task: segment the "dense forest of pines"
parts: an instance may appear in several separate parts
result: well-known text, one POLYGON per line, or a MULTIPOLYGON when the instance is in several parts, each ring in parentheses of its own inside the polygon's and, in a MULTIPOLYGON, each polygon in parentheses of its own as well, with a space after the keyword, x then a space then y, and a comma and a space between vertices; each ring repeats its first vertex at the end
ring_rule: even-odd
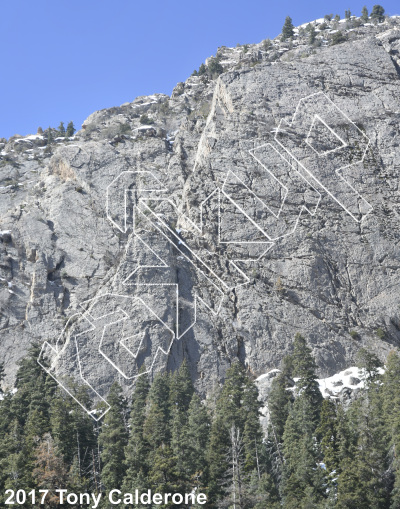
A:
MULTIPOLYGON (((139 378, 130 408, 117 384, 113 385, 108 398, 111 408, 102 422, 96 423, 65 394, 37 363, 38 348, 33 347, 28 357, 22 361, 16 381, 17 391, 6 393, 0 403, 0 503, 4 507, 6 489, 50 489, 45 508, 61 507, 55 490, 62 488, 77 493, 87 492, 107 494, 110 489, 119 488, 124 492, 144 491, 189 493, 196 489, 207 494, 208 504, 189 507, 276 509, 348 508, 353 509, 400 508, 400 463, 398 452, 400 445, 400 356, 395 351, 389 355, 384 374, 380 375, 378 358, 364 349, 360 353, 360 364, 367 374, 365 389, 345 406, 337 400, 322 398, 316 378, 314 360, 304 338, 297 334, 292 355, 285 357, 281 373, 274 379, 268 404, 271 416, 268 437, 264 437, 260 426, 256 386, 240 362, 233 364, 226 374, 225 383, 214 396, 203 403, 194 390, 186 363, 176 372, 157 375, 151 385, 145 375, 139 378)), ((103 496, 101 508, 114 507, 103 496)), ((32 507, 31 502, 19 507, 32 507)))

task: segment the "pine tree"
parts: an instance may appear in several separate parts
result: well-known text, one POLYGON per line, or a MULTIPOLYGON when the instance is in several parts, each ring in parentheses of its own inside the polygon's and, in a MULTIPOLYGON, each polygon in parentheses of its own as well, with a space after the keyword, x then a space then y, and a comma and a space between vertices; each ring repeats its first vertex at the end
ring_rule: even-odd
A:
POLYGON ((188 481, 190 476, 188 469, 188 457, 186 448, 188 444, 188 411, 194 390, 186 360, 184 361, 177 372, 172 375, 170 379, 170 395, 169 393, 172 420, 171 423, 171 445, 174 456, 177 458, 177 466, 179 473, 180 480, 184 483, 188 481))
POLYGON ((182 412, 187 412, 194 392, 194 388, 192 382, 190 372, 186 361, 185 359, 178 371, 171 376, 170 385, 170 391, 169 395, 170 401, 172 408, 179 408, 182 412))
POLYGON ((400 394, 398 389, 400 381, 400 355, 393 351, 389 353, 386 362, 386 369, 382 379, 383 384, 382 387, 383 410, 385 433, 385 441, 388 447, 389 467, 394 479, 393 489, 391 493, 391 509, 394 509, 400 506, 400 461, 399 457, 400 445, 400 394))
POLYGON ((338 481, 338 507, 373 507, 378 509, 387 507, 389 494, 386 488, 387 478, 387 453, 382 400, 382 387, 379 377, 368 379, 365 392, 351 407, 347 413, 351 431, 356 438, 352 456, 347 453, 347 457, 342 461, 341 470, 338 481), (358 489, 353 489, 356 482, 358 489))
POLYGON ((8 423, 8 432, 0 435, 0 502, 5 502, 4 494, 6 489, 25 489, 24 484, 26 480, 31 481, 26 460, 22 450, 24 441, 23 436, 23 428, 16 419, 8 423))
POLYGON ((315 42, 316 38, 316 33, 315 26, 310 24, 309 23, 308 33, 309 31, 308 43, 312 45, 315 42))
POLYGON ((241 362, 236 362, 227 370, 224 385, 216 403, 215 414, 211 429, 208 455, 210 496, 212 500, 223 496, 224 489, 221 483, 230 467, 227 459, 231 442, 230 437, 232 426, 237 429, 242 442, 247 423, 246 440, 247 449, 243 447, 243 459, 247 461, 248 473, 252 468, 257 468, 257 455, 259 451, 261 430, 255 422, 258 418, 259 407, 258 398, 258 391, 255 385, 249 378, 241 362))
POLYGON ((210 439, 207 453, 208 471, 208 484, 209 500, 212 505, 214 503, 223 496, 225 491, 222 482, 229 467, 227 460, 227 456, 229 448, 229 434, 222 416, 217 415, 214 419, 211 426, 210 439))
POLYGON ((291 17, 287 16, 285 19, 285 22, 282 29, 282 35, 281 40, 284 41, 293 37, 294 33, 294 28, 291 17))
POLYGON ((125 419, 126 415, 126 402, 123 396, 121 387, 115 382, 111 387, 107 400, 110 406, 110 410, 106 414, 98 440, 101 448, 101 459, 102 463, 101 480, 107 491, 122 485, 125 472, 124 454, 128 436, 127 432, 125 419))
POLYGON ((337 495, 337 478, 339 474, 339 456, 338 427, 335 403, 329 399, 325 399, 322 404, 319 424, 316 430, 316 435, 319 440, 321 455, 321 459, 325 469, 327 481, 327 487, 328 497, 331 503, 335 502, 337 495))
POLYGON ((312 494, 315 499, 319 501, 323 499, 324 491, 323 487, 325 483, 324 476, 324 470, 318 465, 319 452, 316 446, 314 435, 314 430, 315 424, 310 413, 310 401, 303 395, 298 396, 293 405, 286 423, 283 438, 283 449, 285 461, 283 469, 283 475, 281 485, 281 491, 285 507, 292 509, 299 507, 305 496, 305 493, 312 494))
POLYGON ((357 353, 357 366, 364 371, 367 378, 366 384, 375 383, 379 375, 379 368, 382 367, 382 364, 378 357, 373 353, 362 347, 357 353))
POLYGON ((362 9, 361 19, 365 22, 368 22, 369 18, 368 10, 366 6, 365 5, 362 9))
MULTIPOLYGON (((77 463, 77 470, 82 480, 91 477, 93 470, 93 451, 98 449, 97 445, 98 425, 94 423, 93 419, 74 401, 70 401, 73 430, 74 430, 73 443, 74 459, 77 463)), ((92 406, 86 387, 80 386, 74 387, 74 393, 79 401, 83 402, 88 409, 92 406)), ((99 458, 95 458, 95 463, 99 463, 99 458)))
POLYGON ((149 473, 148 480, 153 491, 159 493, 163 493, 170 492, 168 493, 179 492, 180 489, 179 474, 177 466, 177 459, 174 455, 172 450, 169 445, 161 444, 155 451, 152 460, 152 464, 149 473))
POLYGON ((306 500, 305 494, 309 500, 321 501, 324 497, 325 493, 323 489, 324 481, 324 471, 319 465, 320 453, 316 445, 316 429, 319 422, 321 405, 323 400, 315 374, 316 365, 314 360, 303 336, 296 334, 294 342, 294 347, 290 362, 293 375, 299 378, 296 384, 296 397, 286 421, 283 436, 283 445, 284 461, 281 489, 285 507, 289 509, 306 500))
POLYGON ((52 129, 49 125, 48 130, 47 128, 45 132, 47 139, 47 145, 49 145, 53 143, 54 142, 54 138, 53 134, 52 129))
POLYGON ((243 434, 244 456, 244 472, 249 476, 255 471, 259 480, 261 477, 265 455, 263 440, 263 434, 258 413, 250 413, 247 418, 246 421, 243 434))
POLYGON ((348 10, 345 10, 345 18, 348 20, 350 20, 351 16, 351 12, 349 8, 348 10))
POLYGON ((282 442, 282 438, 286 421, 289 414, 290 407, 293 400, 293 393, 288 390, 292 384, 290 378, 283 373, 281 373, 272 381, 271 388, 268 399, 268 407, 270 418, 271 433, 277 445, 282 442))
POLYGON ((361 507, 369 507, 367 495, 362 482, 361 481, 358 468, 359 468, 358 460, 347 458, 341 463, 341 473, 338 480, 337 509, 357 509, 361 507))
POLYGON ((220 63, 218 59, 219 58, 211 58, 208 63, 208 71, 209 75, 213 78, 215 78, 220 75, 223 71, 223 67, 220 63))
POLYGON ((150 446, 144 437, 144 425, 146 418, 146 405, 150 387, 149 383, 148 374, 142 371, 136 383, 135 391, 133 395, 130 419, 130 433, 128 443, 125 450, 125 455, 126 475, 123 483, 123 487, 126 492, 133 492, 147 475, 149 466, 148 457, 150 446))
POLYGON ((73 137, 76 130, 72 121, 71 121, 67 124, 66 135, 68 137, 73 137))
POLYGON ((329 399, 325 399, 322 404, 321 410, 320 421, 316 433, 320 440, 321 452, 323 457, 323 461, 326 466, 327 473, 336 472, 338 468, 338 449, 337 428, 337 424, 335 403, 329 399))
POLYGON ((58 128, 58 135, 61 137, 65 137, 66 133, 65 126, 64 128, 64 123, 61 121, 58 128))
POLYGON ((314 426, 319 422, 319 414, 323 399, 315 373, 316 369, 316 364, 314 359, 311 354, 311 349, 307 346, 305 338, 301 334, 297 333, 294 342, 294 348, 292 356, 293 370, 293 377, 300 377, 296 385, 296 392, 305 397, 311 413, 310 417, 311 417, 314 426))
POLYGON ((385 14, 385 9, 380 5, 374 5, 372 10, 371 13, 371 19, 374 21, 379 22, 383 22, 385 19, 384 12, 385 14))
POLYGON ((207 481, 208 466, 207 463, 207 451, 209 442, 211 425, 209 416, 205 407, 197 394, 193 394, 189 407, 188 415, 187 443, 185 449, 187 458, 186 463, 187 469, 190 474, 192 484, 199 489, 205 485, 207 481))
POLYGON ((241 403, 243 399, 245 386, 246 386, 246 374, 243 365, 238 361, 233 363, 231 367, 227 370, 224 384, 220 395, 217 401, 216 409, 216 413, 222 420, 225 424, 227 431, 234 424, 243 430, 245 421, 245 417, 244 412, 241 412, 241 403))
POLYGON ((79 456, 75 456, 73 459, 67 475, 67 482, 66 484, 69 491, 75 493, 82 493, 90 491, 94 491, 90 485, 89 479, 82 474, 79 456))
POLYGON ((65 397, 67 396, 59 391, 56 397, 52 400, 50 408, 50 424, 52 436, 54 440, 55 445, 65 461, 70 463, 74 457, 75 437, 75 430, 73 424, 73 418, 71 412, 70 400, 65 397))
POLYGON ((151 386, 149 393, 149 406, 143 428, 143 436, 154 450, 163 444, 169 444, 171 437, 171 412, 169 395, 170 391, 170 378, 168 373, 158 373, 155 378, 151 386))
POLYGON ((261 479, 256 478, 254 490, 252 490, 253 496, 254 509, 280 509, 282 506, 280 502, 279 492, 272 477, 269 473, 265 472, 261 475, 261 479))

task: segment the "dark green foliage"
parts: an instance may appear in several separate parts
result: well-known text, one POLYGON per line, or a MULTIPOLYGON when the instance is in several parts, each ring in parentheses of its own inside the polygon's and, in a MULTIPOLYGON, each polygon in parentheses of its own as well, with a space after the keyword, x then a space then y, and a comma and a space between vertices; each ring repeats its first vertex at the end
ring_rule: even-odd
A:
POLYGON ((150 125, 154 123, 154 120, 149 117, 145 114, 144 114, 140 116, 139 122, 144 125, 150 125))
POLYGON ((357 366, 365 370, 368 376, 368 381, 370 382, 375 381, 379 374, 379 368, 382 367, 382 364, 378 357, 373 353, 362 347, 357 354, 357 366))
POLYGON ((322 456, 328 473, 330 473, 338 470, 339 466, 339 452, 338 433, 337 428, 338 426, 335 403, 331 400, 327 399, 322 402, 319 425, 316 430, 316 434, 320 442, 322 456))
MULTIPOLYGON (((103 509, 108 492, 112 487, 127 492, 141 491, 190 493, 195 489, 208 495, 207 507, 211 509, 232 508, 235 499, 236 509, 397 509, 400 505, 400 360, 398 352, 390 352, 384 374, 380 374, 381 363, 375 354, 365 349, 359 350, 358 363, 366 377, 365 388, 344 404, 337 399, 323 399, 318 389, 315 360, 304 336, 296 334, 292 353, 283 360, 281 371, 275 374, 268 397, 269 428, 267 437, 260 427, 256 386, 243 365, 235 361, 228 371, 214 403, 202 402, 194 390, 186 362, 174 373, 157 374, 151 386, 144 370, 136 382, 129 415, 121 388, 114 383, 107 398, 111 406, 102 423, 96 423, 70 398, 55 383, 36 362, 40 348, 34 346, 17 371, 17 393, 6 393, 0 403, 0 505, 4 505, 4 489, 49 488, 52 499, 48 507, 57 507, 56 487, 61 487, 73 492, 103 492, 103 509)), ((73 390, 88 398, 83 388, 76 385, 73 390)), ((128 508, 150 509, 141 505, 128 508)))
POLYGON ((144 481, 145 477, 148 473, 149 465, 146 460, 151 446, 144 436, 144 425, 146 418, 146 408, 150 386, 147 373, 142 372, 136 383, 135 392, 132 399, 131 413, 129 422, 130 426, 130 433, 128 443, 125 450, 125 460, 126 474, 123 483, 123 487, 126 492, 134 492, 135 489, 144 488, 144 481))
POLYGON ((282 29, 282 33, 281 40, 284 41, 293 37, 294 33, 294 28, 291 17, 287 16, 285 19, 285 22, 282 29))
POLYGON ((199 74, 200 76, 206 74, 207 70, 207 69, 204 63, 202 63, 199 68, 198 72, 198 76, 199 74))
POLYGON ((290 378, 283 373, 280 373, 273 381, 268 401, 270 416, 271 435, 277 444, 281 443, 285 424, 288 417, 292 401, 293 401, 293 393, 288 390, 290 386, 290 378))
POLYGON ((125 454, 125 448, 127 444, 128 436, 126 425, 126 402, 123 396, 121 387, 115 382, 111 388, 107 401, 111 408, 105 416, 101 431, 99 437, 99 442, 101 449, 102 475, 102 481, 107 491, 122 484, 125 472, 125 466, 124 462, 125 454))
POLYGON ((58 128, 58 135, 61 137, 63 137, 67 134, 66 133, 65 127, 63 122, 61 121, 58 128))
POLYGON ((339 31, 335 33, 334 33, 331 40, 331 45, 336 45, 345 42, 347 40, 344 34, 340 31, 339 31))
POLYGON ((304 337, 299 333, 295 336, 293 352, 289 362, 294 377, 299 378, 296 384, 296 397, 290 409, 288 417, 285 423, 283 435, 283 455, 285 459, 281 487, 282 496, 286 507, 295 507, 300 501, 305 504, 316 503, 323 499, 324 471, 318 464, 320 457, 320 451, 315 442, 316 430, 319 423, 322 401, 322 397, 316 377, 316 365, 310 349, 307 345, 304 337))
POLYGON ((379 339, 384 339, 386 334, 385 335, 385 331, 381 328, 379 328, 376 330, 376 334, 379 339))
POLYGON ((208 72, 211 77, 214 78, 221 74, 223 72, 223 68, 221 64, 219 63, 219 59, 217 58, 210 58, 210 60, 207 67, 208 67, 208 72))
POLYGON ((169 443, 171 436, 171 429, 170 425, 171 415, 171 408, 169 403, 170 387, 170 381, 168 373, 163 374, 158 374, 155 378, 149 393, 149 403, 147 411, 146 419, 143 426, 143 437, 154 447, 158 447, 165 443, 169 443))
POLYGON ((70 121, 67 126, 66 131, 66 136, 68 137, 72 137, 74 134, 76 130, 72 121, 70 121))
POLYGON ((307 30, 309 33, 308 43, 313 45, 316 39, 316 31, 314 25, 309 24, 307 27, 307 30))
POLYGON ((129 124, 130 123, 122 123, 124 124, 120 124, 119 130, 121 134, 126 134, 131 133, 131 128, 129 124))
POLYGON ((45 136, 46 136, 47 144, 48 145, 52 144, 54 141, 54 135, 53 133, 54 129, 49 126, 44 132, 45 136))
POLYGON ((345 11, 345 17, 348 21, 351 17, 351 13, 350 9, 346 10, 345 11))
POLYGON ((207 452, 211 425, 209 416, 205 407, 198 396, 194 394, 191 401, 188 412, 188 419, 186 439, 186 447, 182 447, 186 455, 186 467, 192 480, 198 488, 206 484, 207 480, 207 452))
POLYGON ((383 22, 385 18, 385 10, 382 6, 378 4, 379 5, 374 5, 372 10, 371 13, 371 19, 374 21, 379 22, 383 22))
POLYGON ((362 12, 361 17, 364 22, 367 22, 369 18, 368 11, 367 7, 365 5, 362 9, 362 12))

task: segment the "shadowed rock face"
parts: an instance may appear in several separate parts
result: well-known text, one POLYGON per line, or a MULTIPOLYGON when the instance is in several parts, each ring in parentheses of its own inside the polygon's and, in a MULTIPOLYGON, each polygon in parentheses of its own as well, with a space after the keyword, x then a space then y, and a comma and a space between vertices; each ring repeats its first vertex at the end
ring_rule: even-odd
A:
POLYGON ((400 33, 394 24, 369 28, 344 44, 319 49, 305 58, 298 46, 271 63, 260 45, 253 45, 245 55, 229 49, 219 51, 225 72, 215 79, 193 76, 175 89, 171 97, 159 94, 92 114, 74 139, 58 140, 47 147, 44 137, 15 137, 3 144, 0 165, 0 357, 4 359, 8 385, 12 384, 18 362, 32 342, 48 343, 46 352, 54 376, 66 380, 80 371, 102 397, 115 377, 129 389, 143 364, 148 370, 176 369, 186 357, 198 390, 205 395, 220 381, 232 360, 239 357, 256 376, 276 367, 290 350, 295 332, 301 332, 312 346, 322 377, 354 364, 355 353, 362 345, 374 349, 382 358, 400 343, 399 158, 400 89, 398 55, 400 33))

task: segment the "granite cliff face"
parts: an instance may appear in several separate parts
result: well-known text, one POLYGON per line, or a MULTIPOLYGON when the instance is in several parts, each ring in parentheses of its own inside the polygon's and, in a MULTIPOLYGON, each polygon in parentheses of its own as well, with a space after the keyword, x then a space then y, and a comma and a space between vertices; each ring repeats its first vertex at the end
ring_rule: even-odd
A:
POLYGON ((174 370, 186 357, 198 389, 205 395, 220 381, 232 360, 239 357, 256 376, 278 367, 283 356, 289 352, 294 334, 299 331, 310 341, 323 377, 353 364, 356 352, 364 344, 383 357, 400 343, 399 204, 400 22, 394 17, 377 26, 359 26, 345 30, 348 41, 329 46, 329 36, 320 31, 321 47, 309 46, 298 29, 294 43, 269 42, 242 48, 220 48, 217 53, 218 71, 190 77, 175 88, 171 96, 157 94, 92 114, 73 138, 60 138, 50 144, 44 135, 11 138, 0 145, 0 354, 7 372, 6 384, 12 385, 18 359, 25 355, 30 343, 47 343, 43 351, 54 376, 64 381, 82 376, 101 397, 115 378, 130 388, 142 365, 154 372, 167 366, 174 370))

